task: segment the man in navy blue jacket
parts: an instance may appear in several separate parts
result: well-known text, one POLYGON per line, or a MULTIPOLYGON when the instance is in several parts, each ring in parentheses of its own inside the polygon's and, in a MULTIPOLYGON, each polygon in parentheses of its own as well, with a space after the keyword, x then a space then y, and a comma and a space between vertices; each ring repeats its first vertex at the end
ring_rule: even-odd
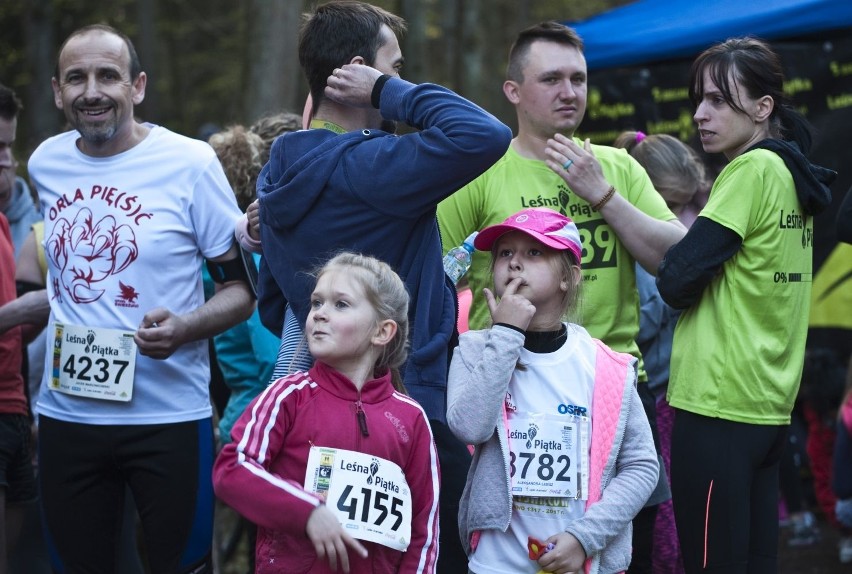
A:
MULTIPOLYGON (((273 276, 303 327, 307 315, 313 280, 308 274, 336 252, 345 249, 372 255, 389 263, 403 278, 411 296, 411 355, 402 375, 409 393, 420 402, 431 419, 444 421, 448 346, 456 322, 455 291, 443 273, 441 243, 435 216, 437 203, 490 167, 507 150, 511 136, 511 130, 481 108, 444 88, 430 84, 415 85, 398 78, 403 60, 396 35, 405 29, 402 19, 370 4, 333 2, 320 6, 303 27, 299 48, 300 61, 309 81, 314 107, 310 130, 288 133, 276 140, 258 182, 264 262, 260 274, 273 276), (420 130, 416 133, 396 137, 389 126, 399 120, 420 130)), ((281 323, 280 305, 266 306, 271 299, 280 302, 280 293, 270 292, 268 277, 261 277, 260 311, 273 314, 269 323, 281 323)))
POLYGON ((441 242, 436 219, 436 204, 492 166, 505 152, 512 138, 510 129, 480 107, 442 87, 430 84, 414 85, 399 78, 403 60, 397 37, 405 28, 404 20, 370 4, 333 1, 318 7, 303 26, 299 46, 299 60, 308 80, 314 108, 309 130, 284 134, 273 143, 270 159, 259 177, 260 233, 263 249, 259 283, 259 310, 266 326, 281 328, 285 298, 304 329, 314 282, 310 274, 333 254, 344 249, 371 255, 388 262, 402 277, 410 294, 410 355, 402 373, 407 392, 422 405, 432 423, 442 465, 441 522, 441 555, 438 572, 455 572, 467 565, 457 534, 457 509, 469 457, 463 445, 454 439, 445 424, 448 357, 456 326, 456 292, 443 271, 441 242), (419 130, 403 136, 394 135, 397 120, 419 130))

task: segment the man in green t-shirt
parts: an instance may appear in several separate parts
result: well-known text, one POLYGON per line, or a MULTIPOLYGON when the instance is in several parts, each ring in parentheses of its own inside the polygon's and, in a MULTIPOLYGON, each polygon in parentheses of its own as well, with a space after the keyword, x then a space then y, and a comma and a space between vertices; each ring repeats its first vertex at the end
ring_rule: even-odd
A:
MULTIPOLYGON (((587 100, 587 68, 581 39, 572 29, 555 22, 545 22, 522 31, 511 48, 503 92, 517 111, 518 132, 506 154, 486 172, 438 205, 438 215, 444 251, 459 245, 473 231, 501 222, 508 216, 528 207, 548 207, 571 217, 582 235, 583 304, 577 322, 614 349, 640 357, 640 381, 647 381, 636 341, 639 328, 639 308, 634 266, 636 261, 654 275, 665 252, 687 232, 654 188, 643 168, 623 150, 583 142, 573 136, 584 116, 587 100)), ((490 324, 490 314, 481 289, 490 286, 489 253, 475 252, 467 277, 473 296, 469 321, 472 329, 482 329, 490 324)), ((647 536, 647 559, 650 563, 650 540, 655 509, 646 518, 650 524, 634 529, 634 572, 641 572, 642 544, 635 536, 647 536)), ((644 383, 640 385, 640 394, 654 429, 654 399, 644 383)), ((650 505, 667 499, 666 494, 651 498, 650 505)))

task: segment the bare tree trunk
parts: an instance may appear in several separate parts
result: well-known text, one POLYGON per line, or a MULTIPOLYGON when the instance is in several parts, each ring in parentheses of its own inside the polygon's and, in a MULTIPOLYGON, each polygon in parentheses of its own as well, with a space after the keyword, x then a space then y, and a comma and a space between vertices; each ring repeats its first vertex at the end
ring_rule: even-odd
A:
MULTIPOLYGON (((518 21, 523 28, 527 27, 527 23, 531 17, 530 4, 530 0, 518 0, 517 8, 518 12, 518 21)), ((521 27, 517 30, 520 31, 521 27)))
POLYGON ((61 117, 55 106, 50 81, 54 73, 56 55, 54 51, 53 0, 29 0, 25 14, 26 44, 26 59, 28 68, 32 71, 32 79, 25 93, 21 95, 24 100, 26 122, 29 127, 24 143, 27 150, 32 150, 42 141, 60 131, 61 117))
POLYGON ((138 0, 137 8, 139 32, 138 39, 135 43, 142 66, 148 77, 150 82, 147 87, 143 106, 140 112, 144 120, 156 123, 161 122, 159 100, 159 93, 156 87, 160 82, 158 75, 158 68, 159 58, 157 36, 157 0, 138 0))
POLYGON ((436 78, 427 78, 427 71, 428 60, 426 42, 427 8, 422 0, 401 0, 401 16, 406 20, 408 27, 403 43, 403 52, 406 62, 403 72, 403 76, 411 81, 418 83, 429 81, 434 82, 436 78))
MULTIPOLYGON (((482 7, 482 0, 466 0, 461 3, 461 26, 460 57, 462 73, 460 79, 459 92, 469 98, 484 95, 483 82, 483 69, 485 60, 484 41, 484 27, 482 21, 483 14, 482 7)), ((482 102, 486 107, 488 102, 482 102)))
POLYGON ((442 77, 449 87, 457 91, 461 89, 462 84, 460 74, 459 56, 460 52, 459 47, 459 0, 441 0, 441 38, 442 58, 435 60, 443 63, 442 77))
POLYGON ((298 35, 303 2, 291 1, 283 2, 275 0, 251 0, 251 21, 249 37, 248 78, 246 109, 249 123, 267 114, 283 111, 301 111, 305 94, 298 94, 301 72, 298 62, 298 35))

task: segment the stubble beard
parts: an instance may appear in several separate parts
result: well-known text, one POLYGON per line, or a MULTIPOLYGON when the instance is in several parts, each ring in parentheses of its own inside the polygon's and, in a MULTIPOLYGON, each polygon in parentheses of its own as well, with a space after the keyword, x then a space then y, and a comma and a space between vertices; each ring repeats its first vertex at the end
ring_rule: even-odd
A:
POLYGON ((111 107, 113 117, 103 122, 93 123, 89 122, 85 111, 75 108, 72 109, 73 113, 71 117, 73 126, 80 134, 83 140, 94 145, 100 145, 106 143, 114 137, 117 131, 117 119, 115 116, 115 108, 111 107))
POLYGON ((79 122, 76 128, 84 140, 92 144, 98 145, 106 143, 114 137, 117 130, 114 122, 110 122, 108 125, 98 126, 92 126, 88 125, 83 122, 79 122))

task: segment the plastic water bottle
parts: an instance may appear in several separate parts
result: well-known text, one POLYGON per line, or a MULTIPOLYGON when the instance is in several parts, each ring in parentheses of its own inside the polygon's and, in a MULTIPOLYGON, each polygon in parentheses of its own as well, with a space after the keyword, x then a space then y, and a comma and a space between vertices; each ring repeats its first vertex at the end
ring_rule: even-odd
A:
POLYGON ((455 247, 449 250, 443 259, 444 270, 455 285, 460 279, 467 271, 471 264, 474 247, 474 241, 478 232, 474 232, 467 237, 461 246, 455 247))

